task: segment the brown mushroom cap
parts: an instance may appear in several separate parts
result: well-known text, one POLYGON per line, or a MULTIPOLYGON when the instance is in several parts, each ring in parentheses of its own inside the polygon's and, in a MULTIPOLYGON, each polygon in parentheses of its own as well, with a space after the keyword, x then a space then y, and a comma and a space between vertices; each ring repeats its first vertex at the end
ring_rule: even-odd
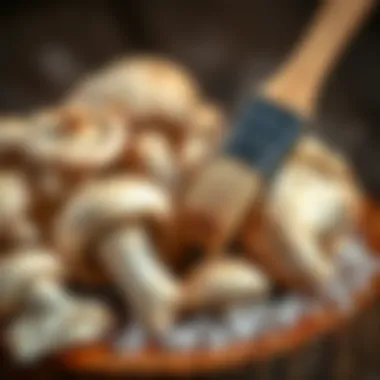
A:
POLYGON ((121 176, 105 180, 95 181, 84 186, 68 203, 58 221, 56 232, 56 242, 74 268, 79 267, 84 275, 90 280, 98 279, 101 271, 94 266, 94 256, 97 244, 106 233, 119 226, 130 223, 146 224, 147 227, 153 227, 162 237, 171 213, 171 205, 166 193, 158 186, 148 180, 134 176, 121 176))

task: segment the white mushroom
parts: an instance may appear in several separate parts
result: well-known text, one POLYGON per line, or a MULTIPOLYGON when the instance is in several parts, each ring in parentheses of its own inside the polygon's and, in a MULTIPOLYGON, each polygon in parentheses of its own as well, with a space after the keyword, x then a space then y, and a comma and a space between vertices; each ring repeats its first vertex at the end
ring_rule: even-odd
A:
POLYGON ((128 147, 128 129, 117 113, 110 110, 103 110, 84 108, 72 108, 54 109, 40 112, 31 117, 27 141, 24 146, 27 157, 38 169, 37 173, 41 174, 41 186, 48 194, 51 189, 56 190, 62 188, 67 182, 71 182, 74 178, 86 176, 110 166, 117 161, 128 147))
POLYGON ((65 273, 61 264, 53 254, 42 249, 36 249, 17 251, 2 259, 0 266, 0 277, 2 301, 2 313, 9 312, 22 307, 23 313, 14 319, 6 333, 6 342, 12 354, 18 361, 25 362, 35 361, 58 350, 80 344, 92 342, 101 338, 110 330, 113 321, 109 312, 104 305, 95 301, 77 298, 69 294, 62 286, 65 273))
POLYGON ((185 68, 165 58, 150 56, 138 56, 131 58, 126 58, 115 62, 91 76, 86 80, 71 94, 67 100, 69 104, 118 104, 129 111, 136 119, 156 117, 175 122, 188 120, 194 107, 198 101, 199 91, 196 82, 185 68))
POLYGON ((0 234, 8 239, 19 244, 30 242, 37 238, 37 232, 34 227, 33 223, 29 219, 28 214, 31 204, 31 196, 29 188, 25 179, 21 173, 10 171, 2 171, 0 174, 0 234))
POLYGON ((269 279, 257 268, 250 263, 244 260, 224 257, 220 259, 211 261, 202 265, 194 271, 186 281, 184 287, 185 307, 197 308, 214 306, 219 305, 230 305, 249 300, 261 298, 265 296, 269 293, 270 285, 269 279))
POLYGON ((167 138, 163 134, 156 131, 144 131, 137 136, 134 149, 135 151, 135 165, 148 175, 151 176, 161 184, 168 187, 169 189, 174 187, 178 183, 180 176, 178 163, 176 160, 175 153, 167 138))
POLYGON ((25 148, 31 158, 42 164, 48 164, 69 169, 102 169, 117 159, 126 147, 128 143, 127 127, 116 112, 82 108, 64 108, 45 111, 35 114, 30 121, 31 125, 28 144, 25 148))
POLYGON ((168 198, 164 192, 158 187, 146 180, 127 176, 97 182, 87 185, 71 199, 59 221, 57 232, 57 242, 72 264, 78 266, 80 261, 87 261, 91 258, 85 255, 86 249, 95 235, 97 244, 91 251, 92 256, 98 253, 94 261, 100 262, 104 269, 116 283, 123 293, 126 303, 131 306, 132 311, 147 327, 157 337, 169 327, 174 317, 180 293, 178 285, 157 257, 157 249, 153 245, 149 236, 149 226, 155 225, 158 236, 160 228, 164 230, 171 214, 171 206, 168 198))
POLYGON ((40 277, 48 276, 59 279, 64 276, 63 268, 59 263, 54 256, 43 250, 39 249, 15 250, 8 255, 2 255, 0 262, 0 276, 1 314, 4 315, 12 312, 21 306, 25 301, 26 295, 30 289, 32 283, 40 277))
POLYGON ((25 139, 28 127, 26 120, 21 118, 15 117, 6 117, 0 119, 0 155, 6 155, 16 151, 20 152, 20 149, 25 139))

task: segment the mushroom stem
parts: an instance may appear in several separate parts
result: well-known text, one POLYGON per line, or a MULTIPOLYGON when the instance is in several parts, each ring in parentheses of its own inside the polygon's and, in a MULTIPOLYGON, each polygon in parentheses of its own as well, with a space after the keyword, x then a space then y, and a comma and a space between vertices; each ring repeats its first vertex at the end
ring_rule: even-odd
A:
POLYGON ((145 170, 165 186, 172 187, 177 183, 179 174, 178 169, 172 149, 168 141, 162 133, 144 132, 137 141, 138 158, 141 160, 145 170))
POLYGON ((335 270, 333 262, 322 252, 317 243, 313 234, 305 229, 299 228, 296 226, 290 226, 288 225, 286 229, 286 236, 292 248, 288 251, 293 255, 293 262, 303 271, 307 273, 311 282, 318 289, 333 276, 335 270))
POLYGON ((48 310, 51 315, 65 314, 65 311, 71 309, 74 303, 73 298, 67 293, 63 290, 61 285, 55 282, 50 279, 41 279, 33 284, 30 288, 27 302, 30 304, 33 309, 48 310))
POLYGON ((144 229, 137 226, 132 226, 121 229, 112 234, 106 241, 101 250, 101 256, 103 263, 122 291, 124 296, 128 303, 132 304, 132 308, 145 323, 154 335, 159 336, 168 328, 174 317, 174 310, 178 305, 180 294, 179 287, 174 279, 161 263, 157 260, 155 252, 144 229))
POLYGON ((102 305, 94 301, 76 298, 65 291, 60 285, 48 279, 38 281, 31 286, 27 301, 27 306, 24 312, 8 329, 6 339, 12 354, 17 360, 25 363, 34 362, 51 353, 78 344, 93 342, 104 337, 109 330, 113 322, 108 310, 102 305))

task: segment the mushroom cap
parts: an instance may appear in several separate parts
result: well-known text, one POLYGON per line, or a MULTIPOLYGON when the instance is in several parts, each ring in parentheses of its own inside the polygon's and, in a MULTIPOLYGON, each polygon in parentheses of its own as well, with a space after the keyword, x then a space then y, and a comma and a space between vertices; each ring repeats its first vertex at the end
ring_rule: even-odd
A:
POLYGON ((183 67, 166 58, 144 55, 131 58, 125 58, 111 64, 101 71, 96 73, 88 78, 75 90, 68 100, 69 104, 87 103, 104 104, 111 103, 118 104, 129 110, 134 117, 138 118, 157 117, 174 121, 183 121, 188 119, 199 97, 199 91, 197 83, 187 70, 183 67))
MULTIPOLYGON (((93 278, 97 277, 99 273, 95 274, 90 261, 95 258, 88 257, 88 248, 93 245, 94 241, 102 238, 103 234, 115 227, 128 223, 152 223, 163 233, 171 214, 171 207, 170 200, 165 191, 147 179, 127 175, 94 181, 85 185, 71 198, 58 219, 56 229, 56 242, 71 264, 79 267, 93 278)), ((96 252, 91 252, 92 257, 96 252)))
POLYGON ((3 225, 16 217, 23 217, 30 204, 30 193, 26 181, 21 173, 10 171, 2 171, 0 174, 0 225, 3 225))
POLYGON ((25 118, 17 117, 4 117, 0 119, 0 154, 8 153, 14 150, 19 150, 24 142, 27 132, 29 126, 25 118))
POLYGON ((60 350, 67 349, 82 344, 87 344, 96 342, 105 337, 110 331, 113 325, 114 320, 110 312, 104 305, 99 302, 91 300, 68 299, 68 304, 65 310, 41 310, 26 310, 9 328, 6 335, 6 341, 13 356, 16 360, 22 363, 27 364, 33 363, 60 350))
POLYGON ((202 265, 193 272, 185 282, 183 294, 185 298, 184 303, 184 307, 196 308, 203 307, 209 307, 241 302, 241 301, 254 298, 260 298, 268 294, 270 287, 270 281, 263 272, 246 260, 233 258, 224 257, 224 258, 211 261, 202 265))
POLYGON ((0 262, 0 292, 1 306, 0 311, 3 315, 13 311, 21 305, 27 295, 27 291, 31 284, 36 281, 44 278, 54 278, 60 281, 65 274, 64 269, 61 263, 53 253, 41 248, 31 248, 12 252, 8 255, 1 257, 0 262))
POLYGON ((69 169, 100 169, 112 163, 119 158, 128 144, 128 131, 120 116, 111 110, 104 110, 85 108, 67 108, 46 110, 38 113, 31 117, 30 121, 29 138, 24 147, 27 155, 39 163, 69 169))

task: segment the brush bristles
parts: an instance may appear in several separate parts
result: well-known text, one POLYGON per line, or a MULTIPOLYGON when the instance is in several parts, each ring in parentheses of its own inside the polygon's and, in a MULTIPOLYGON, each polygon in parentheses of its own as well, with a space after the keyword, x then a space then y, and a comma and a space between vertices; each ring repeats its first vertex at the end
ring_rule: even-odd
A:
POLYGON ((212 237, 207 234, 200 238, 204 244, 218 240, 221 245, 231 236, 244 214, 244 210, 248 210, 250 203, 254 198, 260 188, 261 183, 258 177, 249 168, 230 158, 219 158, 212 163, 201 173, 185 198, 184 207, 184 218, 183 223, 186 223, 185 234, 191 235, 191 229, 197 229, 198 220, 186 220, 186 214, 196 214, 198 210, 200 214, 211 218, 218 227, 216 230, 218 236, 212 237))

